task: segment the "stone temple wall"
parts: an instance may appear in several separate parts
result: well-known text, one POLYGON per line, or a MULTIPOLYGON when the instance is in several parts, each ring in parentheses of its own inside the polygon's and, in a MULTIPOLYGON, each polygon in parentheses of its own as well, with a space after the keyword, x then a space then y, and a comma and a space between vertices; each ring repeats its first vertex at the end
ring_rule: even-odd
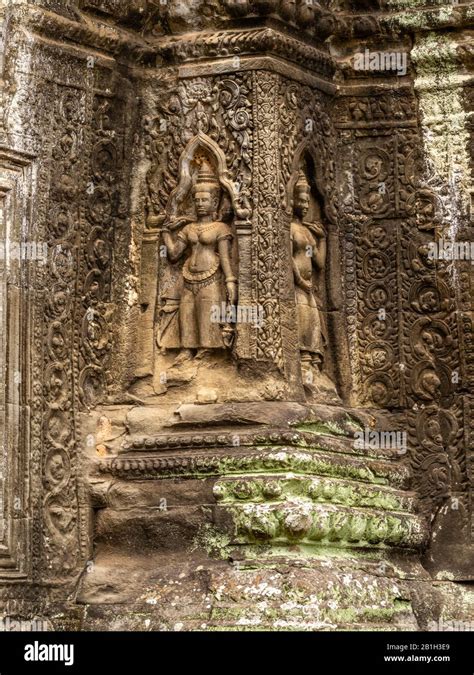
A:
POLYGON ((472 107, 472 8, 469 3, 317 0, 17 1, 0 3, 2 58, 0 136, 2 385, 1 398, 0 600, 3 614, 21 618, 43 617, 57 628, 88 629, 166 629, 181 625, 194 630, 391 628, 417 630, 439 619, 467 620, 472 612, 472 407, 473 366, 472 107), (241 308, 260 320, 223 321, 218 333, 203 308, 210 295, 219 306, 241 308), (193 202, 198 191, 218 198, 212 227, 193 202), (262 583, 276 591, 266 606, 256 610, 254 600, 265 600, 262 583))

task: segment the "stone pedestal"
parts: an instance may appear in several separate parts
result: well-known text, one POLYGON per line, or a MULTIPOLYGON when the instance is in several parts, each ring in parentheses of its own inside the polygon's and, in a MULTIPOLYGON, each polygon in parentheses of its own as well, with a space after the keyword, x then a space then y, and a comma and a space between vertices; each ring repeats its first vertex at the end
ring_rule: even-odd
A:
MULTIPOLYGON (((410 475, 399 451, 358 449, 354 436, 377 419, 365 412, 333 407, 270 402, 266 403, 179 406, 168 420, 161 419, 152 408, 131 408, 123 422, 128 434, 116 437, 114 456, 96 461, 91 481, 95 517, 94 526, 95 556, 88 573, 83 579, 77 602, 87 604, 90 625, 110 614, 109 606, 126 602, 134 605, 159 603, 149 618, 155 628, 214 629, 247 629, 414 628, 417 605, 412 596, 413 589, 422 589, 427 577, 419 563, 419 553, 427 542, 428 528, 414 493, 409 489, 410 475), (172 601, 169 611, 163 609, 164 591, 172 601)), ((114 628, 119 628, 127 620, 123 612, 115 610, 114 628)), ((123 411, 114 412, 116 426, 123 411)))

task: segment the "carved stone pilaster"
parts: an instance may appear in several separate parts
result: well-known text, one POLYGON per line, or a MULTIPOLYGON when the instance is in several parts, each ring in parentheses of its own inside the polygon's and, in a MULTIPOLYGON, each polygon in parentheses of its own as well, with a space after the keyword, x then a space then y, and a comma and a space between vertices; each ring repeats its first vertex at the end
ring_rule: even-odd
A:
POLYGON ((278 95, 280 76, 267 71, 255 71, 253 76, 254 155, 253 166, 253 256, 252 280, 254 303, 263 307, 265 320, 262 328, 253 333, 253 356, 258 360, 270 360, 283 372, 293 390, 301 383, 297 337, 294 328, 297 324, 294 296, 291 292, 293 283, 289 231, 289 219, 285 212, 285 205, 282 201, 282 185, 281 158, 284 150, 281 146, 284 142, 279 133, 279 100, 278 95))

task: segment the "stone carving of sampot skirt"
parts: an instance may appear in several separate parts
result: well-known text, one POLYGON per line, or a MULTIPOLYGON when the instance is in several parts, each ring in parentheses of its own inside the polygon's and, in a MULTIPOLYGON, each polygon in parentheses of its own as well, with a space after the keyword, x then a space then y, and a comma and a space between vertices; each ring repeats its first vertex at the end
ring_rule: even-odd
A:
POLYGON ((295 291, 298 320, 298 326, 299 344, 302 361, 310 362, 314 365, 320 366, 323 360, 323 329, 320 312, 314 292, 313 279, 312 257, 308 255, 308 251, 316 251, 318 246, 315 238, 307 225, 297 222, 291 222, 291 236, 293 252, 293 268, 295 283, 295 291))
POLYGON ((221 241, 233 239, 231 228, 223 222, 212 222, 208 223, 190 223, 176 237, 191 247, 191 253, 185 262, 182 271, 184 286, 180 302, 179 318, 181 338, 181 346, 186 349, 219 348, 224 347, 221 323, 212 320, 213 308, 220 307, 226 300, 226 293, 218 248, 221 241))
POLYGON ((300 349, 303 353, 303 359, 305 351, 312 355, 320 363, 323 357, 323 350, 322 329, 319 310, 317 306, 313 292, 306 292, 299 286, 296 290, 296 300, 298 316, 299 337, 300 349))

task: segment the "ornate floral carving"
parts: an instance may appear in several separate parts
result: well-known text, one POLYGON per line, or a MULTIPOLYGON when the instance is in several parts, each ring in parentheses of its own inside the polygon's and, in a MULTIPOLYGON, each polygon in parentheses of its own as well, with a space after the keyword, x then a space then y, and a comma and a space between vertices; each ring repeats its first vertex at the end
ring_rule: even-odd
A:
POLYGON ((44 337, 51 360, 44 365, 45 410, 43 446, 49 450, 44 457, 43 479, 44 491, 44 526, 43 547, 46 566, 57 573, 58 566, 66 574, 72 572, 77 562, 77 545, 74 540, 77 535, 77 501, 75 479, 76 461, 74 450, 76 440, 74 436, 75 424, 72 389, 74 341, 74 328, 72 310, 74 300, 72 294, 77 273, 76 260, 77 253, 78 205, 83 170, 80 141, 78 131, 85 104, 85 94, 80 90, 69 90, 58 87, 56 91, 55 125, 60 131, 52 150, 55 177, 51 193, 48 241, 50 252, 51 291, 46 304, 46 322, 44 326, 44 337))
POLYGON ((148 195, 147 199, 148 223, 152 227, 154 220, 165 213, 170 195, 178 184, 178 162, 188 142, 200 133, 207 135, 225 154, 230 181, 238 188, 238 205, 244 212, 250 210, 249 189, 251 174, 252 137, 250 120, 251 106, 249 99, 249 75, 237 74, 231 78, 193 78, 178 85, 170 83, 168 95, 164 94, 145 118, 146 152, 150 162, 150 168, 147 175, 148 195))
POLYGON ((253 255, 256 262, 253 271, 253 288, 255 304, 264 308, 264 322, 258 336, 254 335, 256 358, 273 361, 283 370, 283 350, 281 332, 279 299, 280 291, 279 251, 283 239, 278 201, 280 192, 278 168, 279 160, 277 106, 278 76, 264 72, 254 73, 253 90, 255 135, 253 165, 254 194, 259 194, 254 217, 253 255))

